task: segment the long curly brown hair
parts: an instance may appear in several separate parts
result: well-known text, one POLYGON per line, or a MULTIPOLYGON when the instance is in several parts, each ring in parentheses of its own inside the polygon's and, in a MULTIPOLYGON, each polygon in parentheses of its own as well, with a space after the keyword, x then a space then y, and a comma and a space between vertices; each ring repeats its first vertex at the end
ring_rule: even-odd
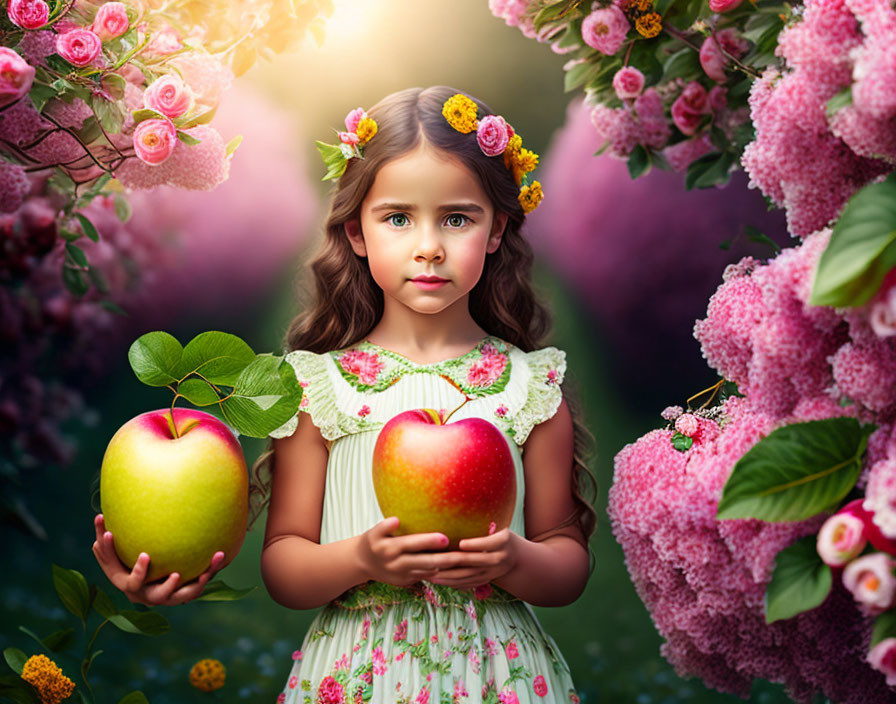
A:
MULTIPOLYGON (((445 85, 426 88, 413 88, 390 94, 367 111, 379 126, 374 138, 364 148, 364 159, 350 159, 333 195, 321 249, 310 264, 313 285, 308 306, 291 322, 286 336, 285 351, 304 350, 321 353, 349 346, 365 338, 383 316, 384 296, 371 274, 365 258, 354 254, 345 232, 344 223, 360 218, 361 204, 382 165, 414 149, 422 139, 460 159, 479 179, 496 210, 508 214, 508 221, 498 250, 486 256, 482 276, 470 294, 469 307, 472 318, 483 329, 527 352, 540 348, 551 324, 547 309, 537 300, 530 281, 533 252, 519 231, 526 217, 518 200, 519 187, 501 159, 484 155, 474 135, 463 134, 451 127, 442 114, 442 104, 458 91, 445 85)), ((571 486, 577 509, 561 524, 533 538, 542 538, 570 525, 579 525, 586 544, 596 527, 596 514, 593 504, 597 484, 586 462, 593 448, 593 438, 581 420, 577 400, 566 385, 563 390, 574 419, 574 469, 571 486)), ((274 460, 271 442, 254 464, 251 472, 252 524, 268 503, 274 460)), ((493 114, 487 105, 471 96, 482 115, 493 114)))

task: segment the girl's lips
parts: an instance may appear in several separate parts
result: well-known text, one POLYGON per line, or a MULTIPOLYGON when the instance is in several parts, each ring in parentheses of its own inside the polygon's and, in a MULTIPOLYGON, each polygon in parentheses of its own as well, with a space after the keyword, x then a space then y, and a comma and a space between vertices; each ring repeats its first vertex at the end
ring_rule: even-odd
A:
POLYGON ((448 279, 432 278, 418 277, 410 281, 423 290, 434 290, 449 282, 448 279))

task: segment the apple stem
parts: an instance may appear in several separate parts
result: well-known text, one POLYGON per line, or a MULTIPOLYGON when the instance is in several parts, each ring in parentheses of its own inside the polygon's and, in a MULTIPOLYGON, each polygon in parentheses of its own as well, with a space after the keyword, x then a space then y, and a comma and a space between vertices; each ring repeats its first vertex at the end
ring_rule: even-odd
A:
POLYGON ((452 415, 464 405, 468 402, 473 398, 465 395, 465 399, 459 406, 454 409, 443 419, 442 424, 446 424, 452 415))
POLYGON ((180 437, 177 431, 176 425, 174 421, 174 409, 175 403, 180 394, 176 393, 172 402, 168 419, 168 424, 174 438, 176 439, 180 437))

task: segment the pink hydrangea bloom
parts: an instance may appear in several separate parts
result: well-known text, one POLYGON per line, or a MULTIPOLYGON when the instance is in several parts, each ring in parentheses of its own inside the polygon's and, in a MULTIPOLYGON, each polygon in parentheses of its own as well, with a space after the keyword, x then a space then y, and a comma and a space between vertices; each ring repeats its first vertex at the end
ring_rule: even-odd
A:
POLYGON ((663 150, 663 154, 674 171, 685 171, 692 162, 715 149, 711 142, 708 134, 702 134, 700 135, 677 143, 669 146, 663 150))
POLYGON ((35 68, 27 63, 16 51, 7 47, 0 47, 0 108, 8 105, 28 94, 32 85, 35 73, 35 68))
POLYGON ((630 26, 623 12, 615 4, 608 7, 596 9, 586 16, 582 23, 582 36, 586 44, 606 55, 613 55, 621 48, 630 26))
POLYGON ((698 434, 699 426, 698 417, 692 414, 686 413, 679 416, 675 421, 674 426, 677 432, 688 437, 694 438, 698 434))
POLYGON ((0 213, 13 213, 19 209, 30 189, 31 185, 23 166, 0 159, 0 213))
POLYGON ((884 412, 896 407, 896 340, 878 340, 871 344, 861 344, 850 342, 840 347, 831 359, 834 379, 840 392, 855 401, 876 412, 884 412))

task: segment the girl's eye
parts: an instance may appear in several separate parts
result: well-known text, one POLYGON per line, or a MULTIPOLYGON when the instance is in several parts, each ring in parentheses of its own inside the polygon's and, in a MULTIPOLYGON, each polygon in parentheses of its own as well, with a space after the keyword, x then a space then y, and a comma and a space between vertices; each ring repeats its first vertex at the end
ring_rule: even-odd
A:
POLYGON ((464 215, 460 214, 451 214, 446 218, 446 222, 449 227, 456 228, 463 227, 467 223, 468 217, 464 215))
POLYGON ((408 219, 406 215, 402 213, 396 213, 389 216, 388 220, 390 224, 396 227, 405 227, 408 223, 408 219))

